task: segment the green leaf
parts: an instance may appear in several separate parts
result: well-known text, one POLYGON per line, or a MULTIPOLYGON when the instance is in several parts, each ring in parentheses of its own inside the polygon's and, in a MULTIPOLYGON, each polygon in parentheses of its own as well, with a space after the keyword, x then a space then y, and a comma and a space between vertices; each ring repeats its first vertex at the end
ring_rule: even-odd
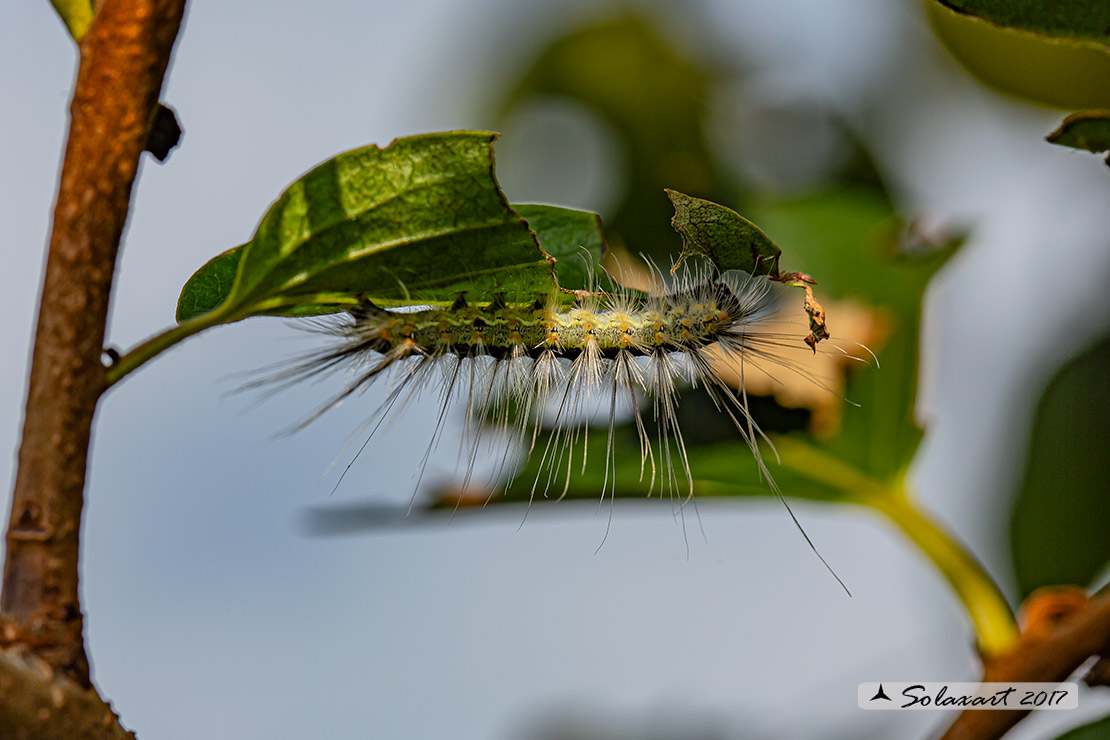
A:
POLYGON ((211 259, 191 276, 184 286, 179 296, 176 313, 176 321, 180 323, 200 315, 213 311, 225 302, 232 289, 246 244, 240 245, 224 252, 211 259))
MULTIPOLYGON (((593 263, 595 270, 600 263, 605 246, 599 216, 594 213, 547 205, 524 204, 512 206, 514 210, 526 219, 530 228, 535 232, 542 249, 556 260, 555 269, 559 286, 571 289, 585 289, 589 286, 587 265, 593 263)), ((231 291, 246 245, 241 245, 218 255, 203 266, 187 281, 179 298, 176 319, 179 323, 214 310, 225 302, 231 291)), ((292 317, 321 315, 347 310, 349 303, 306 302, 277 308, 264 312, 268 315, 292 317)), ((389 302, 379 296, 368 294, 368 298, 389 302)))
POLYGON ((1060 584, 1088 585, 1110 561, 1110 497, 1104 455, 1110 444, 1110 394, 1105 379, 1110 362, 1110 336, 1064 366, 1050 382, 1038 404, 1029 441, 1024 474, 1010 521, 1010 546, 1016 577, 1023 597, 1040 586, 1060 584))
POLYGON ((595 213, 548 205, 532 204, 514 204, 512 208, 527 221, 530 228, 535 232, 542 250, 555 259, 556 278, 560 287, 570 290, 588 290, 592 288, 590 277, 591 269, 596 277, 601 277, 601 261, 606 247, 600 217, 595 213))
MULTIPOLYGON (((217 256, 200 268, 186 283, 179 297, 175 321, 181 323, 215 310, 225 302, 232 288, 246 245, 239 245, 217 256)), ((325 315, 342 311, 350 307, 350 303, 337 296, 338 303, 310 302, 278 307, 264 313, 268 315, 287 317, 305 317, 325 315)))
POLYGON ((86 34, 96 12, 94 3, 90 0, 51 0, 51 3, 75 41, 81 42, 82 37, 86 34))
POLYGON ((1072 729, 1057 738, 1057 740, 1107 740, 1110 736, 1110 716, 1107 716, 1093 722, 1072 729))
POLYGON ((1047 142, 1095 153, 1099 153, 1110 150, 1110 110, 1086 110, 1069 115, 1058 128, 1046 137, 1047 142))
POLYGON ((486 297, 502 291, 514 300, 529 300, 552 289, 550 258, 543 253, 526 223, 509 207, 494 178, 492 142, 497 135, 485 132, 454 132, 402 138, 383 150, 373 146, 344 153, 320 165, 291 186, 269 210, 246 249, 229 302, 251 304, 308 302, 300 299, 319 294, 369 295, 386 302, 450 301, 464 292, 486 297))
MULTIPOLYGON (((677 485, 673 492, 668 486, 664 469, 665 451, 653 441, 651 458, 641 468, 641 450, 638 438, 630 427, 618 428, 614 437, 614 456, 608 471, 604 463, 607 443, 607 430, 593 429, 586 440, 588 465, 581 467, 581 444, 576 447, 572 458, 564 459, 559 469, 541 471, 539 465, 548 435, 541 436, 537 451, 524 469, 491 503, 538 501, 554 496, 572 500, 598 500, 604 487, 610 492, 615 485, 615 498, 641 499, 651 496, 684 496, 687 490, 682 470, 676 469, 677 485), (562 497, 568 464, 572 467, 570 486, 562 497), (532 485, 538 481, 536 496, 532 495, 532 485)), ((765 480, 761 480, 755 458, 745 443, 737 441, 686 447, 698 498, 768 497, 774 493, 765 480)), ((826 502, 845 502, 855 500, 843 487, 813 479, 797 469, 776 464, 769 460, 776 483, 788 496, 826 502)), ((673 446, 670 452, 673 465, 678 466, 677 451, 673 446)))
POLYGON ((692 197, 670 189, 665 190, 674 206, 673 227, 682 236, 683 250, 676 262, 676 266, 692 255, 707 256, 719 271, 738 270, 754 275, 778 275, 778 264, 781 251, 760 228, 729 208, 703 199, 692 197))
POLYGON ((1102 43, 1110 43, 1110 5, 1104 0, 938 0, 941 4, 958 13, 976 16, 997 25, 1045 35, 1095 41, 1102 43))
POLYGON ((384 150, 374 146, 349 151, 323 163, 292 184, 267 212, 250 242, 209 262, 186 284, 179 302, 179 321, 218 306, 230 321, 257 314, 300 315, 333 311, 366 297, 383 304, 448 303, 463 293, 484 297, 503 292, 510 301, 530 301, 553 290, 552 260, 540 247, 526 223, 507 203, 494 178, 492 143, 497 134, 485 132, 451 132, 398 139, 384 150), (228 291, 228 276, 235 267, 235 277, 228 291))

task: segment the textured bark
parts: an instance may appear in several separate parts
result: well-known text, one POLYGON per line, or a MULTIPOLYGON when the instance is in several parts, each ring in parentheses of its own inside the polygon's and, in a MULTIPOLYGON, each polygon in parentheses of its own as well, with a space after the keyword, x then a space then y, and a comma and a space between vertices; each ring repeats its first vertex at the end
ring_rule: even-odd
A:
POLYGON ((94 691, 55 673, 49 665, 35 656, 11 651, 0 651, 0 727, 0 737, 9 740, 135 740, 134 734, 122 728, 113 710, 94 691))
MULTIPOLYGON (((1091 599, 1085 607, 1069 617, 1049 632, 1039 629, 1024 634, 1022 643, 1014 652, 985 661, 983 682, 1060 682, 1072 674, 1089 658, 1110 649, 1110 593, 1104 593, 1091 599)), ((995 740, 1002 737, 1027 715, 1027 711, 968 710, 961 713, 944 734, 941 740, 995 740)))
POLYGON ((132 185, 183 12, 184 0, 104 0, 80 46, 81 61, 71 106, 71 122, 55 210, 37 328, 7 542, 0 610, 6 620, 0 645, 24 645, 52 668, 89 687, 89 668, 84 648, 78 586, 78 552, 87 456, 95 407, 106 382, 101 356, 118 244, 126 221, 132 185))

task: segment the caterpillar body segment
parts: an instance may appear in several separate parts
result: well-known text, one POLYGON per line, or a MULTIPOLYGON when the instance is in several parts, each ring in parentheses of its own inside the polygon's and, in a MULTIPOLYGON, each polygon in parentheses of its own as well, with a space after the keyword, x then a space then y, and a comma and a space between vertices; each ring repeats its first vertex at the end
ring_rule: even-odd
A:
POLYGON ((549 349, 568 359, 586 350, 598 351, 602 357, 611 358, 624 349, 636 355, 648 355, 655 351, 680 352, 712 344, 724 334, 753 319, 759 305, 748 296, 738 295, 725 283, 717 281, 666 295, 637 300, 629 294, 589 294, 573 307, 565 309, 541 300, 527 307, 510 306, 499 300, 484 306, 458 302, 449 308, 435 308, 403 313, 383 310, 369 303, 356 310, 347 335, 353 346, 386 354, 392 351, 456 354, 463 357, 481 354, 503 359, 518 350, 535 359, 549 349))
POLYGON ((465 491, 477 464, 481 445, 492 430, 516 440, 497 467, 497 477, 510 480, 520 460, 540 456, 530 496, 567 493, 577 470, 585 470, 591 417, 606 417, 605 474, 599 496, 615 498, 615 431, 617 419, 630 413, 640 446, 640 476, 685 500, 693 496, 694 482, 677 413, 680 386, 702 387, 720 413, 726 414, 752 451, 762 477, 778 493, 760 452, 761 439, 774 449, 750 413, 743 381, 746 368, 789 371, 828 388, 788 353, 801 350, 804 331, 777 331, 771 283, 762 278, 687 269, 668 287, 659 269, 652 268, 650 291, 578 292, 574 306, 562 305, 559 294, 510 305, 499 295, 487 304, 467 303, 462 297, 450 306, 388 311, 366 301, 341 319, 317 320, 312 326, 338 339, 334 345, 303 359, 270 379, 283 385, 345 369, 348 377, 343 389, 317 409, 303 424, 375 384, 387 383, 389 393, 364 425, 371 439, 389 416, 399 413, 411 398, 435 388, 441 407, 418 475, 439 442, 452 404, 466 403, 465 491), (741 382, 733 387, 720 373, 722 361, 738 372, 741 382))
MULTIPOLYGON (((797 338, 765 331, 764 323, 772 310, 769 285, 766 280, 691 272, 667 290, 657 269, 652 293, 630 291, 579 293, 574 306, 561 306, 555 295, 526 304, 509 305, 499 296, 487 304, 468 304, 461 298, 450 306, 407 311, 385 310, 367 302, 352 311, 348 320, 324 324, 324 330, 339 337, 339 344, 301 362, 289 375, 305 376, 348 367, 348 385, 309 419, 388 375, 393 387, 373 417, 372 431, 410 396, 438 386, 441 409, 429 449, 437 443, 450 404, 465 399, 470 440, 464 483, 469 483, 482 436, 492 427, 516 438, 523 455, 540 454, 539 472, 531 491, 547 493, 553 485, 565 493, 572 481, 579 448, 583 467, 590 416, 609 415, 605 487, 612 494, 613 437, 617 416, 631 409, 641 449, 641 468, 653 487, 659 473, 666 489, 693 495, 693 482, 677 417, 678 388, 686 384, 701 385, 721 411, 728 414, 752 449, 765 475, 757 441, 762 434, 747 410, 746 400, 719 376, 710 348, 738 363, 775 358, 775 348, 797 338), (646 402, 654 419, 659 443, 654 448, 640 409, 646 402), (550 427, 545 443, 537 450, 540 429, 550 427)), ((507 471, 510 455, 499 465, 499 474, 507 471)))

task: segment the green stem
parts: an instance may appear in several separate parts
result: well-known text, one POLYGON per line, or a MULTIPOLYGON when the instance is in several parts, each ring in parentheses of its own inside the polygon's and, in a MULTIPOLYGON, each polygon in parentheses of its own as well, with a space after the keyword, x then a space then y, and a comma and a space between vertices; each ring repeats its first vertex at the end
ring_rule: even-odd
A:
POLYGON ((807 444, 782 437, 775 441, 783 464, 808 477, 844 492, 846 500, 867 506, 886 516, 933 564, 950 585, 967 612, 976 632, 979 648, 984 655, 993 656, 1011 651, 1019 643, 1019 631, 1012 612, 1000 590, 976 559, 938 523, 917 507, 907 490, 902 476, 893 483, 880 482, 851 466, 807 444))
POLYGON ((948 582, 963 605, 974 626, 980 651, 986 656, 995 656, 1009 652, 1015 648, 1020 640, 1019 630, 1011 610, 1002 593, 974 556, 964 549, 943 527, 916 506, 906 491, 901 490, 875 500, 859 501, 882 513, 927 556, 948 582))
MULTIPOLYGON (((320 293, 309 296, 296 296, 276 297, 256 302, 246 307, 239 303, 233 304, 228 300, 211 311, 186 320, 171 328, 147 340, 118 359, 107 371, 108 388, 160 353, 192 335, 218 324, 229 323, 256 315, 283 315, 278 311, 294 307, 309 307, 315 304, 329 307, 329 311, 320 311, 327 314, 332 309, 338 310, 358 304, 358 300, 350 295, 341 293, 320 293)), ((317 314, 286 314, 292 316, 299 315, 308 316, 317 314)))
POLYGON ((147 340, 120 357, 107 371, 108 387, 110 387, 157 355, 181 341, 207 328, 234 320, 225 310, 217 309, 183 322, 147 340))

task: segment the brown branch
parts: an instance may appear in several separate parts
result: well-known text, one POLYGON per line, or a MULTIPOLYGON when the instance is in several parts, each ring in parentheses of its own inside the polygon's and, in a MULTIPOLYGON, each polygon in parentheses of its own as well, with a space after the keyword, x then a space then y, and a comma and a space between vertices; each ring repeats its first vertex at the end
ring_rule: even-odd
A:
POLYGON ((3 738, 24 738, 38 740, 135 740, 134 734, 123 729, 111 707, 102 700, 93 689, 83 687, 66 677, 55 673, 47 663, 33 655, 11 651, 0 651, 0 726, 3 738))
MULTIPOLYGON (((1041 603, 1038 608, 1047 617, 1025 627, 1021 644, 1013 652, 985 660, 983 682, 1060 682, 1076 671, 1085 661, 1110 649, 1110 593, 1103 593, 1092 598, 1080 608, 1072 610, 1056 624, 1049 604, 1041 603)), ((1028 711, 998 711, 968 710, 959 715, 940 740, 995 740, 1002 737, 1015 725, 1027 715, 1028 711)), ((1045 601, 1056 599, 1056 595, 1050 593, 1039 596, 1045 601)), ((1035 593, 1026 604, 1031 605, 1037 597, 1035 593)))
POLYGON ((88 663, 84 648, 78 586, 79 539, 88 449, 95 406, 107 383, 101 357, 110 293, 119 241, 125 224, 132 185, 183 12, 184 0, 104 0, 80 46, 81 60, 71 106, 71 122, 55 210, 33 354, 17 473, 8 528, 0 611, 7 620, 0 646, 25 645, 49 666, 83 686, 90 686, 88 663))

